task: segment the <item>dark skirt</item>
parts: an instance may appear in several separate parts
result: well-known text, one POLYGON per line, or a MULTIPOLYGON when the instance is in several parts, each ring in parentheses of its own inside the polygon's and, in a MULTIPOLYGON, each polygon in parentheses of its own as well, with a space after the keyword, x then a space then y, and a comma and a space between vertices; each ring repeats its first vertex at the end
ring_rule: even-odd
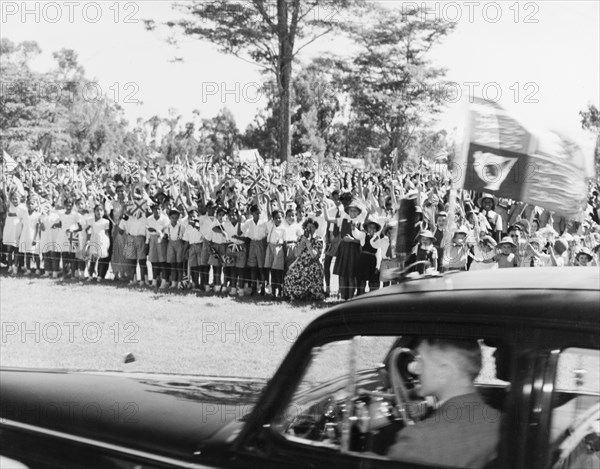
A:
POLYGON ((359 265, 359 260, 361 252, 361 247, 359 243, 341 242, 338 251, 333 271, 334 275, 339 275, 340 277, 351 278, 357 276, 359 265))
POLYGON ((358 266, 357 277, 357 281, 370 281, 374 278, 376 270, 377 262, 377 257, 373 254, 363 252, 360 254, 358 266))

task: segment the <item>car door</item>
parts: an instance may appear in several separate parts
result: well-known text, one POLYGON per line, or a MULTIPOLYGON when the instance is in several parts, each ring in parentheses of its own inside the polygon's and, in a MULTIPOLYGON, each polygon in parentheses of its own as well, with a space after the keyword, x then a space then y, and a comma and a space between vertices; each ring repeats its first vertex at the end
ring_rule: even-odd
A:
POLYGON ((598 334, 582 333, 566 333, 562 331, 561 335, 551 334, 549 340, 557 345, 554 349, 547 348, 544 353, 546 359, 544 367, 537 380, 539 390, 532 400, 529 441, 529 450, 526 461, 529 467, 544 469, 591 469, 600 467, 600 342, 598 334))
MULTIPOLYGON (((263 409, 255 412, 251 419, 251 423, 242 434, 237 446, 236 467, 251 467, 259 464, 264 467, 315 468, 335 467, 354 468, 391 468, 422 469, 433 465, 389 459, 385 454, 349 450, 340 444, 331 444, 331 438, 322 436, 332 427, 322 429, 321 436, 322 441, 303 441, 281 429, 281 421, 278 417, 285 409, 294 403, 293 396, 312 363, 310 355, 318 348, 336 341, 346 341, 365 337, 371 339, 371 345, 377 342, 372 340, 378 337, 386 339, 426 335, 464 337, 477 339, 490 337, 505 344, 512 351, 509 355, 512 377, 523 373, 516 371, 518 346, 510 329, 487 325, 470 325, 467 330, 464 325, 437 323, 425 325, 421 322, 379 323, 374 318, 372 322, 363 324, 360 331, 348 325, 345 329, 345 333, 334 327, 329 330, 322 329, 320 337, 298 342, 271 383, 271 393, 267 392, 257 407, 263 409), (353 335, 347 332, 353 330, 353 335)), ((518 386, 510 387, 507 383, 492 376, 492 384, 486 390, 501 397, 503 409, 511 413, 510 418, 504 419, 501 430, 503 436, 515 431, 511 422, 518 413, 520 404, 522 409, 529 406, 529 396, 524 399, 516 399, 518 386)), ((504 455, 500 454, 493 461, 489 461, 489 467, 511 467, 504 464, 504 455)), ((527 357, 518 363, 524 370, 529 370, 530 364, 527 357)), ((327 389, 330 383, 317 383, 313 390, 327 389)), ((352 386, 351 381, 340 382, 342 388, 352 386)), ((502 436, 500 447, 506 447, 506 437, 502 436)), ((348 369, 355 369, 349 357, 348 369)), ((352 418, 356 421, 359 417, 353 414, 352 418)), ((383 358, 388 352, 382 352, 383 358)), ((377 438, 382 434, 378 431, 377 438)), ((338 369, 333 364, 332 369, 338 369)))

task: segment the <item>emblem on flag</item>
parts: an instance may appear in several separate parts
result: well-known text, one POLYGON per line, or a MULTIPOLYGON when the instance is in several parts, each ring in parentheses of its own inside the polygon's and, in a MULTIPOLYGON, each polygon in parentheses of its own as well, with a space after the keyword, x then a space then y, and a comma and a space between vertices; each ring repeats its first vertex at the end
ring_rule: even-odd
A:
POLYGON ((508 175, 511 169, 518 160, 514 158, 505 157, 489 152, 476 151, 473 155, 475 161, 474 170, 477 175, 483 182, 487 184, 484 188, 487 190, 498 191, 502 183, 508 175))

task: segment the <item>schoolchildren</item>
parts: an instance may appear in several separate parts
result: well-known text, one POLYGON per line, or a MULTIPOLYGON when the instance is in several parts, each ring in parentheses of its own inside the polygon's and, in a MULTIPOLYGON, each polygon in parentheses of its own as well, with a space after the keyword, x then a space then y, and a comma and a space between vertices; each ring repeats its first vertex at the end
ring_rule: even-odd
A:
POLYGON ((111 269, 113 273, 115 281, 120 281, 127 280, 127 276, 129 269, 125 253, 127 238, 125 230, 119 228, 122 217, 127 217, 127 201, 123 182, 119 181, 115 186, 116 200, 112 200, 112 205, 109 216, 113 223, 112 227, 111 250, 111 269))
POLYGON ((10 202, 7 213, 7 218, 3 230, 3 244, 7 259, 8 269, 11 274, 16 275, 18 271, 19 258, 18 253, 18 244, 22 228, 22 220, 28 210, 21 202, 21 197, 16 190, 9 195, 10 202))
POLYGON ((86 264, 89 258, 86 251, 86 247, 88 242, 88 232, 87 228, 94 218, 94 215, 89 213, 89 206, 88 201, 84 198, 78 198, 75 203, 76 209, 80 217, 79 221, 81 228, 78 232, 78 242, 77 251, 75 252, 74 273, 75 278, 84 279, 86 270, 86 264))
POLYGON ((143 204, 141 194, 134 194, 133 202, 128 207, 128 215, 126 220, 122 219, 120 223, 120 228, 124 230, 127 237, 126 242, 125 255, 128 265, 127 276, 133 286, 136 282, 136 271, 139 265, 140 275, 138 281, 139 286, 149 285, 146 260, 147 254, 146 248, 147 220, 146 214, 143 208, 135 204, 143 204))
POLYGON ((376 246, 373 246, 372 241, 375 236, 381 229, 381 225, 373 220, 366 220, 363 227, 366 232, 364 244, 361 251, 358 264, 357 277, 357 295, 364 294, 367 283, 369 284, 369 291, 373 291, 379 289, 379 275, 377 271, 377 254, 378 250, 376 246))
POLYGON ((43 213, 40 219, 41 236, 40 240, 44 266, 44 277, 50 277, 57 278, 60 270, 60 263, 62 247, 59 243, 59 238, 60 228, 58 227, 59 217, 59 212, 50 204, 46 204, 43 208, 43 213))
POLYGON ((438 269, 438 254, 434 244, 435 237, 430 230, 424 230, 419 233, 419 243, 414 248, 408 262, 409 264, 415 262, 425 262, 415 266, 415 270, 422 274, 427 270, 430 269, 437 271, 438 269))
POLYGON ((517 246, 516 244, 510 236, 502 238, 498 245, 500 252, 497 254, 496 259, 499 268, 510 268, 518 266, 518 257, 513 251, 517 246))
POLYGON ((191 284, 195 290, 200 288, 199 280, 200 274, 200 262, 202 247, 202 234, 200 230, 200 224, 197 210, 191 210, 188 216, 189 220, 183 238, 187 245, 187 255, 189 270, 190 270, 191 284))
POLYGON ((80 224, 80 216, 77 212, 73 211, 74 204, 71 198, 64 199, 64 210, 59 212, 59 221, 53 225, 59 228, 58 238, 57 242, 62 248, 62 264, 64 278, 70 278, 73 274, 75 259, 75 255, 79 247, 79 237, 78 232, 83 228, 80 224))
POLYGON ((205 292, 210 292, 211 288, 210 283, 210 273, 211 267, 210 262, 210 242, 212 238, 212 227, 215 220, 215 208, 212 201, 208 201, 206 205, 202 205, 199 207, 200 211, 199 223, 202 236, 202 244, 200 260, 200 276, 199 280, 200 288, 204 288, 205 292))
POLYGON ((443 271, 467 270, 467 263, 469 252, 469 243, 466 241, 469 234, 467 227, 461 226, 454 233, 451 241, 447 246, 442 246, 443 252, 443 271))
POLYGON ((330 296, 331 265, 333 260, 337 255, 338 250, 341 240, 339 235, 340 231, 337 221, 342 215, 345 205, 347 205, 352 201, 348 194, 341 197, 338 189, 331 192, 331 200, 326 199, 327 205, 323 206, 323 211, 327 211, 327 216, 325 226, 325 251, 323 264, 326 296, 330 296))
POLYGON ((261 220, 261 210, 258 205, 253 205, 250 209, 251 217, 241 226, 241 236, 248 239, 249 243, 247 265, 250 269, 251 289, 251 294, 255 294, 260 284, 260 295, 265 296, 265 279, 264 264, 266 252, 266 221, 261 220))
POLYGON ((286 209, 285 216, 284 225, 286 229, 284 251, 285 249, 284 275, 295 260, 296 258, 296 252, 297 242, 303 231, 302 224, 296 221, 294 209, 286 209))
POLYGON ((243 296, 244 294, 244 283, 247 282, 246 268, 247 251, 245 242, 242 237, 238 235, 238 231, 241 227, 242 220, 237 209, 233 207, 228 210, 228 216, 224 223, 225 230, 229 236, 230 242, 227 247, 227 257, 232 259, 231 266, 225 268, 225 278, 229 283, 229 294, 243 296))
POLYGON ((492 230, 492 236, 498 241, 502 235, 504 227, 502 218, 499 214, 495 212, 495 208, 498 203, 498 200, 496 196, 489 194, 483 194, 478 201, 478 204, 486 218, 492 230))
POLYGON ((146 226, 146 240, 148 255, 148 261, 150 262, 152 270, 152 285, 155 289, 160 288, 165 289, 169 287, 168 269, 166 264, 167 250, 167 242, 163 237, 164 229, 169 225, 169 217, 163 212, 160 203, 154 203, 151 208, 153 214, 147 217, 146 226))
POLYGON ((34 194, 27 199, 27 211, 21 211, 21 231, 19 241, 19 256, 21 259, 19 264, 25 267, 25 275, 30 275, 34 267, 36 275, 40 275, 40 247, 39 243, 40 237, 40 223, 39 200, 34 194), (32 260, 34 265, 32 267, 32 260))
POLYGON ((110 246, 110 223, 108 219, 104 217, 105 209, 102 204, 97 204, 94 208, 94 219, 89 223, 87 228, 89 236, 89 240, 87 244, 87 254, 90 259, 88 270, 88 280, 94 279, 98 282, 104 280, 108 271, 110 262, 109 250, 110 246))
POLYGON ((594 258, 592 252, 586 247, 581 247, 576 253, 576 265, 580 266, 584 266, 593 265, 594 258))
POLYGON ((163 235, 167 240, 167 262, 170 273, 171 281, 171 288, 175 289, 179 287, 183 277, 183 262, 184 246, 183 235, 185 230, 180 220, 180 211, 174 208, 169 211, 169 224, 163 229, 163 235))
MULTIPOLYGON (((334 274, 339 276, 341 297, 345 300, 351 299, 354 295, 357 285, 356 277, 359 265, 359 259, 362 245, 364 245, 365 238, 365 234, 360 228, 360 219, 358 218, 362 211, 361 207, 355 200, 345 207, 346 216, 338 219, 338 225, 340 232, 341 242, 338 251, 336 261, 334 267, 334 274)), ((328 214, 324 212, 327 218, 328 214)))
POLYGON ((268 234, 266 239, 267 245, 265 260, 265 269, 270 270, 272 294, 277 297, 282 295, 282 291, 284 278, 285 250, 284 246, 287 232, 286 228, 282 223, 282 213, 278 210, 274 210, 271 216, 272 220, 267 225, 268 234))
POLYGON ((487 231, 482 231, 479 236, 479 240, 473 244, 473 248, 472 261, 469 270, 472 271, 494 269, 498 268, 498 265, 495 260, 496 258, 496 251, 497 243, 491 236, 487 234, 487 231))
POLYGON ((225 263, 225 259, 227 252, 227 246, 229 242, 229 236, 224 226, 226 211, 225 207, 220 206, 215 210, 216 218, 213 222, 211 229, 211 236, 209 243, 211 254, 209 259, 209 263, 213 268, 213 275, 214 291, 218 293, 226 293, 226 285, 222 285, 222 274, 225 263))
POLYGON ((534 237, 529 240, 528 250, 527 248, 526 253, 520 260, 520 267, 545 267, 551 265, 551 254, 546 254, 543 250, 544 245, 542 240, 536 237, 534 237))
POLYGON ((376 248, 381 254, 381 259, 379 269, 379 279, 383 286, 389 286, 391 282, 389 278, 389 272, 400 267, 400 262, 396 255, 395 250, 393 247, 393 239, 394 227, 397 226, 396 223, 389 223, 383 227, 380 233, 375 235, 371 240, 371 245, 376 248))

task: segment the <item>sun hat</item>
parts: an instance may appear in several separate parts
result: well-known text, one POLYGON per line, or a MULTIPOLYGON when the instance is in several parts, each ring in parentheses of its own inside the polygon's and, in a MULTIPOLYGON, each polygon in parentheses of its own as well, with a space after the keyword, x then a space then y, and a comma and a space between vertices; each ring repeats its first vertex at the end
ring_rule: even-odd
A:
POLYGON ((363 209, 362 208, 356 199, 353 199, 349 204, 349 205, 345 207, 345 212, 349 214, 349 210, 352 208, 354 208, 358 210, 360 215, 363 209))
POLYGON ((577 257, 582 254, 588 256, 588 257, 590 261, 593 260, 593 255, 589 248, 585 247, 582 247, 577 251, 576 256, 577 257))
POLYGON ((494 206, 496 206, 498 204, 498 200, 496 196, 493 195, 488 193, 485 193, 478 199, 477 204, 480 207, 482 207, 482 204, 485 199, 489 199, 492 200, 494 206))
POLYGON ((367 229, 368 225, 374 225, 375 227, 375 231, 380 231, 381 229, 381 225, 377 222, 373 220, 369 219, 367 219, 363 224, 364 228, 367 229))
POLYGON ((504 244, 509 244, 514 247, 516 247, 516 245, 512 239, 511 237, 507 236, 502 238, 499 244, 500 246, 504 244))

